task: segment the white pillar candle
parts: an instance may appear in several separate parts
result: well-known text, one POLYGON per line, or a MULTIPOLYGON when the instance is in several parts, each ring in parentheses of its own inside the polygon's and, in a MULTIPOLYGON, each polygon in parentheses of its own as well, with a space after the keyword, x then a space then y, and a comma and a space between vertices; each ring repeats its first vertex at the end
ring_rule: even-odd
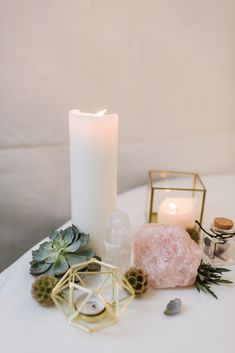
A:
POLYGON ((164 224, 175 224, 180 225, 184 228, 194 228, 194 223, 197 217, 197 203, 194 197, 190 197, 188 198, 167 198, 160 204, 158 214, 158 222, 164 224))
POLYGON ((96 114, 82 113, 78 110, 71 110, 69 114, 70 146, 70 169, 71 191, 71 209, 72 223, 78 227, 82 232, 89 233, 91 237, 91 245, 98 255, 102 255, 103 244, 104 240, 106 223, 116 206, 117 182, 117 147, 118 125, 118 115, 105 115, 105 111, 96 114))

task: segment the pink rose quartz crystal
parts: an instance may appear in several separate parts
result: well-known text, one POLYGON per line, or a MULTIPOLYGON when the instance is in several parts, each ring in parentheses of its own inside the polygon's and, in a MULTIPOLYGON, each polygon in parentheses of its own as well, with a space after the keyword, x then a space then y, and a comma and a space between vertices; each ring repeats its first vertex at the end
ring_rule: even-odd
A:
POLYGON ((151 287, 156 288, 170 288, 188 286, 192 285, 195 281, 197 275, 197 271, 201 261, 202 256, 202 252, 198 245, 191 239, 189 235, 181 226, 175 225, 164 225, 151 223, 149 224, 144 224, 137 232, 134 237, 134 261, 136 267, 146 272, 149 276, 149 282, 151 287))

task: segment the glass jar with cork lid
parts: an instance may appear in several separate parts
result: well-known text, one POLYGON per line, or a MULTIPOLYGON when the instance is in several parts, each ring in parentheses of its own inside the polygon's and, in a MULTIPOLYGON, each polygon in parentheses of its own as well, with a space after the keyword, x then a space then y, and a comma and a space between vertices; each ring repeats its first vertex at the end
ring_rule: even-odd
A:
POLYGON ((220 265, 228 263, 229 264, 235 263, 235 233, 234 224, 232 220, 222 217, 218 217, 214 219, 209 230, 206 230, 201 227, 203 231, 203 249, 204 253, 211 263, 220 265))

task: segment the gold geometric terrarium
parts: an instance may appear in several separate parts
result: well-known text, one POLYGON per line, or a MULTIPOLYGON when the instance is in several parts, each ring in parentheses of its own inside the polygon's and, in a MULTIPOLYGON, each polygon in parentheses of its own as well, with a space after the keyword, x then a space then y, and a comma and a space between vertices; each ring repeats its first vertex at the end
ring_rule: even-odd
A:
POLYGON ((206 189, 200 177, 197 173, 159 170, 150 170, 148 174, 150 190, 149 217, 148 218, 149 223, 178 224, 193 233, 194 223, 196 219, 202 223, 205 202, 206 194, 206 189))
POLYGON ((52 298, 57 307, 68 317, 69 322, 77 327, 89 332, 95 332, 113 324, 131 302, 134 297, 134 291, 127 280, 120 273, 119 268, 102 262, 93 258, 88 261, 72 266, 56 285, 52 292, 52 298), (87 269, 95 264, 94 271, 87 269))

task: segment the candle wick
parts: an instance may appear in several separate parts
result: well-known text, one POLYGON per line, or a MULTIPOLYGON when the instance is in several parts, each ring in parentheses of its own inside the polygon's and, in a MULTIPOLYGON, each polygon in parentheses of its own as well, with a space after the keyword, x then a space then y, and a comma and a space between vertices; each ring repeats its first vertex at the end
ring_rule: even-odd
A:
POLYGON ((97 116, 101 116, 105 115, 105 114, 107 111, 107 109, 103 109, 105 110, 100 111, 95 114, 97 116))

